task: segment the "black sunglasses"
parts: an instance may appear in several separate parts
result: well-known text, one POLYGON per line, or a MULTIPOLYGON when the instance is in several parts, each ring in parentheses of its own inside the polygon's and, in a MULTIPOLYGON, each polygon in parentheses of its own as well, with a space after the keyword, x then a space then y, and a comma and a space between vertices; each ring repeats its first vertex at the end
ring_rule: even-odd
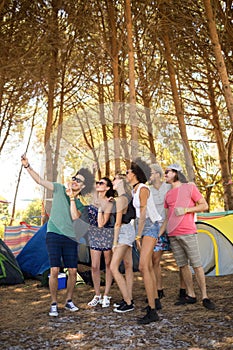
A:
POLYGON ((106 185, 106 183, 102 181, 98 181, 97 180, 96 185, 106 185))
POLYGON ((170 169, 168 170, 167 170, 163 173, 167 174, 171 171, 173 170, 170 169))
MULTIPOLYGON (((125 177, 126 175, 127 174, 119 173, 121 174, 117 174, 117 176, 120 176, 125 177)), ((114 177, 112 181, 114 181, 119 178, 115 177, 114 177)))
POLYGON ((84 182, 81 180, 81 179, 74 176, 72 177, 72 181, 74 181, 78 183, 84 182))

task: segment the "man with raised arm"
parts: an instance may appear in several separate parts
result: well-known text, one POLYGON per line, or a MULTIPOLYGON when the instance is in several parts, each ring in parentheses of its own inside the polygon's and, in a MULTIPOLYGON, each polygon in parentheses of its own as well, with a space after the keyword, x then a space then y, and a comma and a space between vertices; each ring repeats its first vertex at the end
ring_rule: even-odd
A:
POLYGON ((58 316, 57 296, 58 278, 59 271, 62 265, 68 269, 68 276, 65 309, 73 312, 78 310, 78 307, 73 303, 72 298, 77 276, 77 268, 78 260, 76 235, 73 224, 73 220, 79 218, 83 209, 83 205, 78 196, 83 195, 92 191, 94 181, 94 177, 88 169, 82 168, 72 178, 68 185, 68 189, 63 185, 55 182, 51 182, 41 178, 39 174, 33 170, 25 154, 21 158, 22 164, 34 181, 40 185, 53 192, 53 198, 51 212, 49 218, 47 227, 46 242, 49 257, 50 267, 50 272, 49 285, 51 297, 51 304, 49 314, 51 316, 58 316))

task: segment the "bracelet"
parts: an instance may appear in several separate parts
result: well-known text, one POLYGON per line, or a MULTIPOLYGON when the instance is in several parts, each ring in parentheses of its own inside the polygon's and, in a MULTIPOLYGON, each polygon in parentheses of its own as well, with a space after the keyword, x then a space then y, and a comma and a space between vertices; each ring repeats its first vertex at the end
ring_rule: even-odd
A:
POLYGON ((135 238, 135 240, 137 240, 141 239, 141 236, 137 235, 135 238))
POLYGON ((100 207, 98 210, 98 213, 102 213, 102 209, 100 207))
POLYGON ((70 198, 70 201, 75 201, 75 198, 70 198))
POLYGON ((29 162, 27 166, 24 166, 25 169, 29 168, 30 166, 29 162))
POLYGON ((184 214, 188 213, 188 208, 184 208, 184 214))

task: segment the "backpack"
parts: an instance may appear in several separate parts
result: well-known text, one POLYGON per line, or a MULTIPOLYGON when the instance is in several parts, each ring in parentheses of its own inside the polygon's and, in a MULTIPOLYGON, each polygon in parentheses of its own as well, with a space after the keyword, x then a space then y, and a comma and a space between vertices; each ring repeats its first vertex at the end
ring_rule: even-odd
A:
POLYGON ((136 218, 136 211, 134 206, 133 205, 133 198, 130 197, 125 194, 124 194, 127 198, 129 201, 127 211, 126 213, 122 215, 122 223, 126 224, 130 223, 131 220, 136 218))

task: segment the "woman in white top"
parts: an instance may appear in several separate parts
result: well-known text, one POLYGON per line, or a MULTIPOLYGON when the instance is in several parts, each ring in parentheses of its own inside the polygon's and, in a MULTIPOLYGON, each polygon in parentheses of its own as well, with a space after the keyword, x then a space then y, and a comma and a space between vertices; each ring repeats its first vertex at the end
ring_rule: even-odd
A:
POLYGON ((139 158, 131 163, 130 168, 126 173, 127 175, 127 180, 133 188, 133 204, 136 209, 136 241, 137 247, 140 251, 139 269, 143 278, 148 301, 148 306, 145 310, 147 311, 146 315, 138 320, 138 324, 147 324, 153 322, 160 320, 159 319, 155 306, 155 297, 157 289, 152 262, 153 250, 158 238, 159 232, 159 222, 161 218, 156 209, 151 196, 150 193, 149 187, 145 185, 150 176, 151 172, 150 167, 143 161, 139 158))

